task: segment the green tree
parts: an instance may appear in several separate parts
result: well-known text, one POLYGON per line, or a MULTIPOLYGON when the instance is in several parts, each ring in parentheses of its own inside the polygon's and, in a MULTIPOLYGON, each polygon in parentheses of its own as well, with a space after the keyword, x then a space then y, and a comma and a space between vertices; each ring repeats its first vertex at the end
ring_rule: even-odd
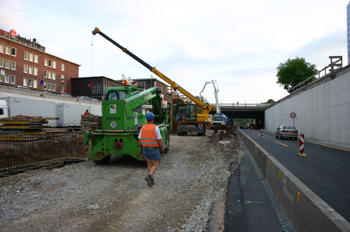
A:
POLYGON ((266 102, 262 102, 261 104, 272 104, 276 102, 272 99, 270 99, 266 102))
MULTIPOLYGON (((285 62, 281 62, 276 69, 277 69, 277 74, 276 76, 278 77, 277 84, 279 84, 290 93, 293 91, 292 88, 316 73, 317 73, 316 65, 306 62, 304 58, 301 58, 297 57, 294 59, 289 59, 285 62)), ((314 78, 312 81, 317 78, 314 78)))

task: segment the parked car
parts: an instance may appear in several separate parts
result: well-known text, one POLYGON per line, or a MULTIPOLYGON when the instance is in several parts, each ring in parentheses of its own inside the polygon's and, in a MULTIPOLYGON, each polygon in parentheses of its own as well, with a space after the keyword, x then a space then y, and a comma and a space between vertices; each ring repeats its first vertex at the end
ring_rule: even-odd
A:
POLYGON ((91 98, 86 96, 77 96, 78 100, 79 99, 91 100, 91 98))
POLYGON ((285 138, 289 138, 293 139, 293 138, 297 139, 298 137, 298 132, 294 126, 286 125, 282 125, 278 128, 276 128, 276 138, 282 139, 285 138))
POLYGON ((61 96, 72 97, 72 95, 70 94, 58 94, 61 96))

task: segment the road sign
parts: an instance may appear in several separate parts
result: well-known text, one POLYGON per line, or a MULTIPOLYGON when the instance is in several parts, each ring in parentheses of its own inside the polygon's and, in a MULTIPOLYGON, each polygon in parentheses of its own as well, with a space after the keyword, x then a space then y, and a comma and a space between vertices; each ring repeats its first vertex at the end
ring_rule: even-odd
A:
POLYGON ((40 80, 40 86, 43 86, 44 84, 44 80, 40 80))
POLYGON ((290 115, 291 118, 294 119, 296 118, 296 113, 292 112, 290 115))

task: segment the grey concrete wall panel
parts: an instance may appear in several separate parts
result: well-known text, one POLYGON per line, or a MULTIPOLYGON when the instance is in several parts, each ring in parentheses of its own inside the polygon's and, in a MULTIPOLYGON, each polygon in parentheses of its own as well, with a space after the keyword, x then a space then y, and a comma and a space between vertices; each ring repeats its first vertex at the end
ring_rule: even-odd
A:
POLYGON ((310 84, 298 90, 286 97, 278 101, 265 111, 265 129, 274 132, 276 128, 283 124, 293 125, 293 121, 290 117, 290 112, 295 112, 297 116, 294 121, 296 127, 300 133, 304 133, 306 138, 312 138, 320 140, 346 144, 350 144, 350 67, 349 65, 332 74, 334 76, 329 75, 310 84))
MULTIPOLYGON (((257 165, 268 184, 276 199, 279 197, 278 203, 288 220, 294 231, 317 232, 342 231, 340 232, 350 231, 350 223, 347 221, 327 204, 290 172, 265 150, 262 147, 246 136, 239 130, 239 135, 254 158, 257 165), (298 195, 300 192, 300 203, 298 200, 298 195)), ((278 110, 276 114, 280 114, 278 110)))

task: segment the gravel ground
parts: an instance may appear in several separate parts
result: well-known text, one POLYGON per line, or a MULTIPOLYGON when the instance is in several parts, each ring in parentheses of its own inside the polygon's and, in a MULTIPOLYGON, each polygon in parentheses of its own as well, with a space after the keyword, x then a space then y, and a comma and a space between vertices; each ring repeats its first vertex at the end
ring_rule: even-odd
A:
POLYGON ((171 144, 169 153, 162 156, 161 163, 154 177, 156 183, 152 188, 148 187, 144 178, 147 173, 145 162, 140 162, 128 156, 114 156, 108 164, 97 166, 91 161, 74 164, 51 170, 38 170, 11 177, 0 179, 0 231, 151 231, 223 231, 227 181, 230 174, 229 170, 230 164, 237 165, 238 159, 236 149, 239 145, 234 138, 226 137, 224 142, 217 142, 217 136, 210 136, 213 131, 208 131, 206 136, 171 136, 171 144))

